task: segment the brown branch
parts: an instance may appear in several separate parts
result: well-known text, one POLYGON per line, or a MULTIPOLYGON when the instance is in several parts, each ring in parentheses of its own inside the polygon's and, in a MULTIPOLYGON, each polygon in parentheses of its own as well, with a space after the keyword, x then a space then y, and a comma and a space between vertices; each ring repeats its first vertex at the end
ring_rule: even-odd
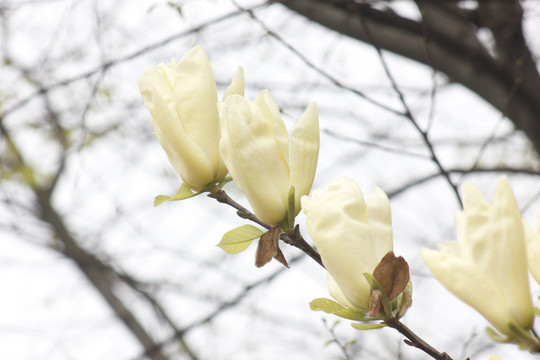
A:
MULTIPOLYGON (((114 292, 115 283, 114 278, 114 273, 98 258, 93 254, 80 247, 64 223, 63 219, 54 208, 51 203, 51 192, 44 190, 36 189, 35 193, 40 210, 39 217, 51 226, 57 238, 62 244, 61 252, 76 263, 79 268, 112 309, 117 316, 138 340, 144 349, 149 349, 154 348, 156 344, 150 335, 139 321, 114 292)), ((159 350, 148 356, 153 360, 168 360, 167 356, 159 350)))
MULTIPOLYGON (((226 310, 232 308, 237 305, 248 296, 251 291, 255 289, 271 282, 284 272, 286 268, 281 266, 277 271, 262 279, 248 285, 233 298, 229 301, 224 302, 206 316, 190 324, 179 330, 169 338, 157 344, 152 348, 148 349, 145 353, 134 358, 131 360, 142 360, 147 356, 155 352, 159 351, 164 347, 174 342, 179 338, 183 338, 191 331, 199 327, 212 321, 226 310)), ((304 257, 300 255, 295 257, 290 260, 290 264, 296 263, 304 257)))
POLYGON ((415 347, 423 351, 429 355, 433 358, 439 360, 453 360, 446 352, 441 353, 430 345, 417 335, 405 325, 395 318, 391 317, 383 322, 389 327, 396 329, 400 333, 406 337, 405 343, 410 346, 415 347))
MULTIPOLYGON (((59 164, 50 182, 43 184, 38 184, 31 174, 26 176, 26 185, 33 190, 36 200, 36 204, 39 210, 37 216, 51 227, 57 240, 62 245, 51 247, 63 254, 68 258, 74 261, 78 267, 111 308, 117 316, 137 339, 145 350, 155 345, 154 341, 142 324, 115 293, 114 289, 118 284, 116 272, 102 261, 95 255, 81 247, 68 229, 62 217, 53 206, 51 199, 56 185, 63 172, 69 145, 57 114, 54 110, 47 93, 44 93, 43 98, 46 110, 46 119, 50 124, 54 132, 56 139, 62 148, 59 158, 59 164)), ((26 164, 24 157, 15 144, 11 141, 13 154, 20 166, 24 168, 26 164)), ((10 133, 0 120, 0 135, 10 140, 10 133)), ((150 359, 155 360, 167 360, 168 356, 158 351, 150 359)), ((40 83, 35 80, 31 73, 23 69, 36 86, 41 87, 40 83)))
MULTIPOLYGON (((281 234, 280 239, 286 243, 297 248, 309 256, 324 268, 320 255, 312 246, 307 243, 300 233, 297 225, 294 229, 281 234)), ((219 190, 218 192, 208 194, 209 197, 214 198, 219 202, 226 204, 236 209, 238 216, 254 222, 268 230, 272 229, 272 226, 261 221, 252 213, 247 209, 235 201, 223 190, 219 190)))
MULTIPOLYGON (((55 82, 45 86, 39 86, 36 91, 13 104, 0 113, 0 125, 6 117, 12 113, 22 108, 30 102, 35 99, 54 90, 91 77, 97 74, 101 74, 106 72, 111 68, 137 58, 152 51, 160 48, 172 42, 187 36, 201 31, 209 27, 242 14, 242 11, 234 11, 205 22, 188 30, 177 33, 162 40, 141 48, 129 54, 103 63, 92 69, 78 75, 55 82)), ((268 4, 264 3, 251 7, 254 9, 266 6, 268 4)))
POLYGON ((462 201, 456 184, 452 180, 449 173, 442 164, 435 151, 427 132, 422 129, 410 109, 406 101, 403 93, 397 84, 384 57, 382 52, 371 31, 365 17, 361 16, 361 22, 365 32, 370 42, 376 50, 386 75, 391 83, 393 89, 399 97, 401 103, 405 109, 404 116, 412 125, 420 135, 431 156, 431 160, 439 170, 440 173, 449 185, 453 191, 460 206, 462 206, 462 201))
MULTIPOLYGON (((521 174, 535 176, 540 176, 540 171, 535 170, 531 169, 522 168, 502 167, 496 168, 473 168, 475 169, 466 168, 468 169, 452 168, 446 170, 450 173, 464 174, 475 173, 500 173, 521 174)), ((439 172, 427 175, 409 182, 403 185, 396 189, 387 192, 388 197, 391 198, 395 197, 416 186, 438 178, 442 175, 439 172)))
MULTIPOLYGON (((328 28, 355 39, 369 43, 370 39, 361 21, 367 22, 374 39, 381 49, 388 50, 434 68, 470 89, 511 119, 518 128, 524 131, 533 144, 537 152, 540 153, 540 122, 537 117, 540 112, 540 76, 522 33, 520 26, 520 8, 514 9, 511 13, 514 18, 518 16, 519 24, 512 18, 513 33, 499 36, 494 25, 486 25, 494 32, 494 38, 503 37, 508 41, 498 41, 497 50, 506 54, 518 54, 514 58, 517 62, 506 65, 488 53, 480 44, 475 34, 481 22, 476 15, 465 11, 459 12, 454 9, 446 15, 452 25, 447 27, 448 21, 427 20, 430 16, 430 12, 425 13, 423 22, 402 17, 391 11, 379 10, 367 4, 361 4, 361 15, 351 9, 351 4, 357 2, 345 0, 282 0, 276 1, 303 16, 328 28)), ((508 16, 502 8, 491 8, 490 18, 504 19, 508 16)), ((494 4, 499 2, 482 0, 482 4, 494 4)), ((422 5, 443 2, 421 1, 422 5)), ((440 12, 431 11, 434 16, 440 16, 440 12)), ((499 21, 497 30, 504 29, 499 21)), ((504 1, 508 3, 520 3, 513 0, 504 1)))

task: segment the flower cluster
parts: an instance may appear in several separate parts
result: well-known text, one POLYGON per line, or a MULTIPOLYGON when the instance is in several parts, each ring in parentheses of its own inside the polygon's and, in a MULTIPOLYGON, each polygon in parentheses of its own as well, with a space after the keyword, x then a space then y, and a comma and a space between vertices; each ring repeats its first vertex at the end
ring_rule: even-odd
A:
MULTIPOLYGON (((303 249, 328 270, 328 289, 334 300, 321 298, 311 301, 311 308, 353 320, 364 321, 383 320, 378 323, 352 323, 356 329, 370 329, 388 326, 399 328, 399 320, 411 305, 412 288, 407 261, 393 254, 393 236, 390 201, 382 189, 375 187, 365 199, 362 190, 351 178, 337 178, 326 190, 318 189, 308 196, 313 183, 319 153, 319 123, 317 106, 313 103, 307 107, 289 135, 279 110, 267 90, 262 91, 253 101, 244 96, 244 73, 240 67, 220 102, 210 63, 203 49, 198 46, 188 52, 181 60, 146 68, 138 86, 151 117, 152 127, 171 163, 182 179, 183 184, 175 196, 157 196, 156 204, 169 200, 181 200, 207 191, 211 196, 236 208, 240 216, 254 221, 269 230, 265 232, 251 225, 244 225, 226 233, 218 246, 230 253, 237 253, 246 249, 253 240, 259 238, 255 265, 262 266, 273 258, 288 266, 279 246, 280 240, 303 249), (231 178, 245 195, 252 209, 252 213, 228 197, 222 189, 231 178), (318 251, 306 244, 293 220, 302 208, 305 214, 307 230, 318 251)), ((497 341, 510 342, 533 352, 540 352, 540 341, 532 329, 535 315, 528 280, 529 272, 540 283, 540 211, 536 229, 523 221, 507 178, 502 178, 498 185, 491 205, 476 187, 467 183, 463 189, 464 209, 456 213, 457 241, 439 243, 440 250, 422 249, 420 254, 433 275, 451 292, 481 313, 499 333, 489 328, 488 334, 497 341)), ((422 344, 410 343, 421 348, 422 344)))
POLYGON ((210 63, 202 47, 196 46, 179 61, 173 60, 167 65, 148 66, 139 82, 139 87, 146 106, 152 116, 152 126, 157 137, 172 164, 186 185, 193 191, 215 191, 229 172, 236 183, 245 194, 255 213, 261 221, 275 225, 284 219, 290 210, 295 216, 300 210, 300 198, 311 190, 318 158, 319 142, 318 111, 315 104, 310 105, 294 127, 290 139, 282 118, 268 91, 263 91, 253 102, 244 97, 244 77, 241 67, 223 96, 223 101, 218 104, 217 89, 210 63), (289 209, 288 196, 291 186, 295 192, 295 209, 289 209))

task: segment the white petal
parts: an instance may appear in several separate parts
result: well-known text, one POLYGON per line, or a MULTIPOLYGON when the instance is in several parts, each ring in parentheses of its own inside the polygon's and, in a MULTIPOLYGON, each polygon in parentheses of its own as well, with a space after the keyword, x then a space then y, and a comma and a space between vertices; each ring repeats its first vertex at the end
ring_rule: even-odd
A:
POLYGON ((472 263, 447 252, 440 252, 429 249, 421 249, 421 255, 424 261, 434 276, 451 292, 463 301, 477 310, 501 332, 505 334, 510 334, 507 325, 510 320, 516 322, 516 318, 506 302, 503 294, 499 288, 477 267, 472 263))
POLYGON ((229 96, 234 94, 244 96, 244 72, 242 68, 243 67, 238 67, 238 68, 232 81, 228 88, 227 88, 223 97, 223 101, 224 100, 229 96))
POLYGON ((255 127, 255 132, 248 124, 262 121, 252 118, 263 115, 257 113, 248 100, 238 95, 230 95, 219 107, 222 124, 221 154, 234 180, 247 197, 257 217, 263 222, 275 225, 285 217, 286 210, 282 195, 278 190, 274 181, 275 174, 269 173, 276 170, 268 166, 265 158, 276 155, 276 150, 272 143, 272 135, 268 140, 268 132, 255 127))
POLYGON ((290 145, 290 185, 295 187, 295 203, 296 214, 300 211, 301 207, 300 198, 304 195, 308 194, 312 186, 318 161, 319 145, 319 125, 317 108, 315 103, 312 103, 296 123, 291 134, 290 145))

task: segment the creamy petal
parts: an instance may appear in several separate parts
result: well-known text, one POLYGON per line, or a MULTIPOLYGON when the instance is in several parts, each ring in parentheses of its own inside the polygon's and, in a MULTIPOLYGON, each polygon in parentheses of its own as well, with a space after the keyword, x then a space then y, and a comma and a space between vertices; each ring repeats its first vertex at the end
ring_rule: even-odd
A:
POLYGON ((217 105, 217 91, 214 76, 207 56, 202 47, 196 46, 185 55, 180 62, 172 63, 171 67, 174 77, 173 96, 176 109, 185 132, 207 155, 213 166, 215 176, 220 166, 219 147, 220 132, 217 105))
POLYGON ((296 214, 300 211, 301 207, 300 198, 304 195, 308 194, 312 186, 318 161, 319 145, 319 128, 318 113, 316 104, 312 103, 296 123, 291 134, 290 143, 290 156, 289 160, 290 168, 290 185, 295 187, 295 203, 296 214))
POLYGON ((208 158, 203 150, 185 132, 178 115, 171 104, 172 96, 167 79, 163 77, 161 72, 154 67, 146 67, 145 74, 139 81, 139 88, 146 106, 152 116, 152 126, 161 145, 165 151, 171 163, 182 178, 182 180, 193 188, 200 188, 211 182, 214 176, 214 170, 208 158))
POLYGON ((528 224, 524 222, 524 226, 526 238, 527 253, 528 261, 528 267, 531 274, 536 281, 536 282, 540 284, 540 208, 537 217, 537 226, 536 231, 528 224))
POLYGON ((376 253, 367 220, 366 207, 361 189, 353 180, 346 178, 339 178, 331 184, 325 192, 315 190, 311 197, 302 197, 303 210, 306 215, 306 226, 321 255, 324 265, 343 293, 346 298, 358 308, 367 308, 369 303, 370 287, 363 275, 366 271, 371 274, 380 260, 376 253))
POLYGON ((288 135, 282 119, 276 106, 267 92, 262 92, 254 102, 248 102, 250 106, 250 116, 246 117, 248 126, 259 149, 261 157, 252 157, 252 162, 262 162, 266 168, 267 172, 278 192, 285 208, 287 207, 288 199, 288 194, 290 186, 289 179, 288 152, 285 159, 283 154, 284 144, 279 141, 279 137, 284 136, 286 140, 285 143, 286 150, 288 151, 288 135), (276 130, 282 127, 285 132, 276 134, 276 130), (276 125, 281 123, 281 126, 276 125))
POLYGON ((382 189, 375 187, 368 196, 367 201, 367 210, 368 222, 370 230, 370 234, 375 252, 375 256, 380 259, 389 252, 393 250, 393 235, 390 203, 388 198, 382 189))
POLYGON ((447 252, 440 252, 429 249, 421 249, 421 255, 425 263, 437 280, 451 292, 479 312, 496 328, 501 332, 505 334, 509 333, 507 326, 508 322, 517 320, 507 304, 503 294, 499 288, 474 264, 464 259, 447 252))
POLYGON ((238 67, 238 68, 232 81, 228 88, 227 88, 223 97, 223 101, 224 100, 229 96, 234 94, 242 96, 244 96, 244 72, 242 67, 238 67))
POLYGON ((339 286, 335 281, 329 273, 327 276, 327 282, 330 295, 336 300, 343 305, 354 310, 358 311, 362 313, 366 312, 370 309, 362 307, 365 304, 355 304, 349 301, 342 291, 339 286))
POLYGON ((252 118, 263 115, 257 113, 253 114, 254 109, 249 101, 238 95, 230 95, 219 107, 223 134, 220 145, 222 156, 233 179, 245 194, 255 213, 261 221, 271 224, 276 224, 285 217, 286 211, 282 196, 273 182, 274 175, 270 173, 275 170, 268 167, 265 158, 271 156, 272 144, 264 135, 269 132, 255 127, 249 127, 250 123, 262 121, 252 118))
POLYGON ((278 107, 275 104, 268 91, 264 89, 257 97, 254 102, 264 114, 266 120, 271 123, 274 136, 280 150, 280 159, 289 167, 289 136, 278 107))
POLYGON ((503 292, 510 307, 514 312, 519 324, 525 328, 531 327, 534 319, 532 301, 530 293, 527 264, 527 256, 523 223, 517 204, 508 180, 504 176, 497 186, 491 208, 488 238, 490 246, 483 249, 491 255, 480 254, 476 260, 487 274, 491 275, 494 282, 503 292))

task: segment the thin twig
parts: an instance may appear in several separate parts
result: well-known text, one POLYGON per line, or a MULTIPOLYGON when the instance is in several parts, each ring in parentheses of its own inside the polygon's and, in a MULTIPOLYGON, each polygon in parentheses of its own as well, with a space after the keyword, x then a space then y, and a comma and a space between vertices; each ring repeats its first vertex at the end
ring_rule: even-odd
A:
POLYGON ((427 132, 422 129, 416 120, 406 101, 403 93, 400 89, 391 72, 380 47, 376 43, 366 22, 364 17, 360 16, 362 25, 370 41, 370 42, 377 52, 386 75, 391 84, 393 89, 397 94, 404 109, 404 113, 403 116, 409 120, 413 126, 421 136, 431 156, 431 159, 437 167, 442 175, 450 186, 453 191, 460 206, 463 206, 461 198, 456 184, 452 180, 447 170, 443 166, 435 152, 427 132))
MULTIPOLYGON (((109 61, 102 63, 93 69, 75 76, 58 81, 49 85, 40 87, 33 93, 23 98, 5 110, 0 115, 0 124, 4 118, 13 112, 21 108, 34 99, 57 88, 63 87, 75 82, 89 78, 96 74, 104 72, 115 66, 139 57, 149 52, 162 47, 176 40, 201 31, 208 27, 243 14, 243 10, 236 10, 211 20, 205 22, 199 25, 173 35, 153 44, 143 47, 131 53, 109 61)), ((268 6, 267 2, 252 6, 251 9, 268 6)))
POLYGON ((328 331, 332 337, 332 339, 327 343, 335 343, 340 349, 342 353, 345 360, 352 360, 352 359, 349 355, 346 346, 346 344, 344 344, 338 339, 336 334, 335 331, 335 323, 332 327, 328 325, 326 320, 324 318, 323 321, 324 326, 328 331))
MULTIPOLYGON (((160 351, 165 347, 175 342, 177 339, 185 337, 189 332, 203 325, 208 323, 228 309, 232 308, 237 305, 248 296, 251 291, 255 289, 271 282, 284 272, 286 268, 281 266, 279 269, 267 277, 257 281, 248 285, 231 300, 221 304, 212 312, 200 319, 181 329, 168 338, 158 343, 152 348, 148 349, 143 353, 133 358, 132 360, 141 360, 145 359, 152 354, 160 351)), ((295 256, 290 262, 291 265, 303 258, 303 256, 295 256)))
MULTIPOLYGON (((324 268, 320 254, 310 245, 305 240, 300 233, 298 226, 293 229, 281 234, 280 239, 284 241, 287 244, 296 247, 314 260, 324 268)), ((209 197, 214 198, 219 202, 229 205, 237 210, 237 215, 242 218, 247 219, 254 222, 268 230, 272 229, 272 226, 263 222, 257 218, 254 214, 231 198, 223 189, 216 192, 208 194, 209 197)))
POLYGON ((392 318, 387 319, 383 322, 388 326, 395 329, 400 333, 406 337, 405 343, 410 346, 415 347, 423 351, 429 355, 433 358, 439 360, 453 360, 448 354, 444 352, 442 353, 438 351, 425 341, 417 335, 405 325, 397 319, 392 317, 392 318))
POLYGON ((310 68, 329 81, 338 87, 353 93, 370 103, 378 107, 396 115, 403 116, 404 114, 398 110, 392 108, 366 95, 366 94, 359 90, 346 85, 332 76, 321 68, 316 65, 278 34, 272 30, 254 14, 254 8, 244 8, 235 1, 233 0, 233 4, 242 12, 246 13, 248 15, 269 35, 275 39, 290 51, 310 68))

